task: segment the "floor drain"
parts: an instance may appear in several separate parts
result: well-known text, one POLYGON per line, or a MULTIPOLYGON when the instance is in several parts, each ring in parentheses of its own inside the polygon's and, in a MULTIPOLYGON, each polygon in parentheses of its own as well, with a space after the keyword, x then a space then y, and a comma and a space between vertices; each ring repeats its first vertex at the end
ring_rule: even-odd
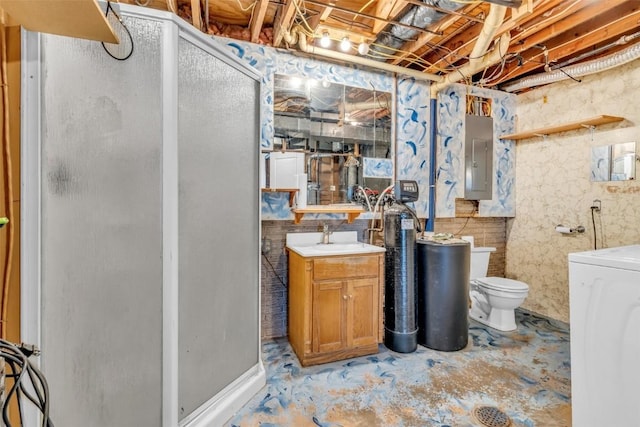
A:
POLYGON ((472 413, 474 417, 482 426, 491 427, 507 427, 511 425, 511 421, 509 417, 504 412, 497 408, 492 406, 479 406, 474 408, 472 413))

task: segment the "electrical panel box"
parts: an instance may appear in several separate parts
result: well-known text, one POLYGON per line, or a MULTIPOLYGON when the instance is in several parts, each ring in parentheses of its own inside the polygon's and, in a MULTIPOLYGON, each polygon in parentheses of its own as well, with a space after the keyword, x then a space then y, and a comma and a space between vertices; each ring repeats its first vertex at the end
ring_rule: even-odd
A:
POLYGON ((465 119, 465 187, 464 198, 468 200, 488 200, 492 199, 493 164, 493 120, 491 117, 472 115, 467 115, 465 119))

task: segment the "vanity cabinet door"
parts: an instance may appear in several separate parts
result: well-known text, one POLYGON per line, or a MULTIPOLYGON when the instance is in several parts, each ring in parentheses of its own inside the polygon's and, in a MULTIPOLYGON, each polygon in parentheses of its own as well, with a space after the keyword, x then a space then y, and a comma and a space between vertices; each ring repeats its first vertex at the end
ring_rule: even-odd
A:
POLYGON ((326 282, 314 283, 313 287, 312 304, 312 344, 313 352, 319 353, 340 350, 347 346, 347 335, 345 318, 348 299, 344 282, 340 281, 332 281, 326 282))
POLYGON ((366 278, 364 279, 354 279, 347 284, 347 328, 349 332, 348 343, 349 347, 360 347, 370 345, 376 345, 378 341, 379 317, 379 295, 378 282, 377 278, 366 278))
POLYGON ((314 285, 312 307, 312 332, 313 330, 312 345, 314 352, 325 352, 377 344, 378 332, 378 283, 376 279, 367 278, 345 281, 317 282, 314 285))

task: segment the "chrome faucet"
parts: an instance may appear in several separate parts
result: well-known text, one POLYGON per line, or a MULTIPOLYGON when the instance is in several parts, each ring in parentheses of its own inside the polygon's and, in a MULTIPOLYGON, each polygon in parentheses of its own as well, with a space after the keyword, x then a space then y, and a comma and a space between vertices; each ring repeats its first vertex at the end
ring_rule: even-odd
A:
POLYGON ((329 227, 328 224, 323 224, 322 239, 322 244, 330 244, 329 237, 329 236, 333 233, 329 231, 329 227))

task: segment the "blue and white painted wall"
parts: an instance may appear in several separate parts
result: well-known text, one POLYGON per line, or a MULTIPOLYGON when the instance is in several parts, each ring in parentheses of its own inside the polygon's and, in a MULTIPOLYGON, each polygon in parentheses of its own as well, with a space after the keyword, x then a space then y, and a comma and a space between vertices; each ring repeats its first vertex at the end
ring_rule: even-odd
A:
MULTIPOLYGON (((395 178, 400 179, 417 180, 421 198, 414 205, 419 217, 427 217, 428 209, 429 157, 429 84, 412 78, 396 77, 389 73, 364 69, 355 65, 341 65, 296 55, 288 51, 220 37, 213 38, 262 74, 261 137, 261 150, 272 150, 274 131, 273 106, 274 74, 292 75, 356 87, 369 88, 392 93, 395 100, 395 178)), ((512 131, 515 106, 515 96, 501 92, 458 85, 453 85, 442 92, 439 98, 439 129, 440 141, 438 152, 437 217, 455 216, 455 197, 462 197, 464 186, 458 183, 464 182, 464 139, 463 128, 465 109, 465 94, 469 91, 473 94, 493 99, 494 133, 498 136, 512 131)), ((494 200, 480 202, 480 216, 513 216, 515 210, 513 201, 514 159, 512 142, 499 140, 496 136, 494 143, 494 200)), ((262 193, 262 220, 293 220, 288 193, 262 193)), ((370 214, 363 214, 358 218, 370 218, 370 214)), ((319 215, 309 215, 304 218, 317 218, 319 215)), ((323 213, 322 218, 331 217, 323 213)))
POLYGON ((487 217, 515 217, 515 143, 511 140, 501 140, 500 136, 514 132, 515 122, 516 96, 505 92, 457 84, 452 84, 438 94, 438 128, 436 217, 455 217, 455 199, 464 197, 465 163, 465 152, 464 148, 465 134, 464 124, 466 111, 466 95, 492 99, 493 130, 494 138, 492 200, 479 201, 479 215, 487 217))

